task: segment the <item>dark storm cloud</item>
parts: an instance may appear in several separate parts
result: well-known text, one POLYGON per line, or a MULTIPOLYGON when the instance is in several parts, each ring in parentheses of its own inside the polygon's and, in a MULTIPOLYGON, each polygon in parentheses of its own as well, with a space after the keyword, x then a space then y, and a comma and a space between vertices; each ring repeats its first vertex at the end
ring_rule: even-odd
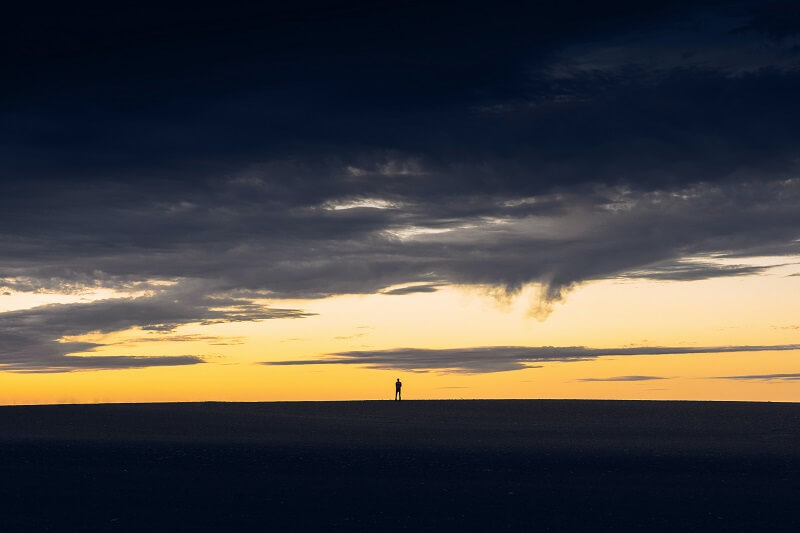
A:
POLYGON ((489 284, 514 292, 527 283, 543 283, 546 301, 557 300, 574 285, 588 280, 624 277, 663 280, 689 280, 761 274, 767 267, 746 264, 751 256, 800 254, 799 65, 796 7, 784 2, 641 2, 467 5, 444 2, 298 2, 240 7, 234 2, 219 6, 140 3, 42 9, 19 4, 5 13, 3 27, 0 148, 0 278, 5 291, 79 292, 98 287, 161 293, 165 281, 184 293, 177 309, 160 297, 118 309, 119 301, 88 303, 76 313, 52 313, 62 328, 33 335, 46 343, 71 332, 141 327, 157 330, 194 322, 260 319, 259 298, 319 298, 336 294, 430 292, 445 284, 489 284), (228 299, 233 311, 217 314, 212 293, 228 299))
MULTIPOLYGON (((48 25, 40 10, 8 18, 6 62, 6 173, 11 175, 106 179, 120 177, 148 181, 151 176, 191 181, 239 172, 248 166, 276 160, 346 158, 354 167, 381 154, 400 153, 426 162, 441 173, 435 178, 392 183, 405 193, 440 194, 459 190, 534 194, 558 185, 612 181, 657 186, 724 178, 747 171, 784 175, 792 164, 798 73, 783 59, 789 49, 777 44, 762 53, 762 42, 749 31, 732 32, 745 26, 770 27, 749 3, 609 3, 566 2, 551 6, 504 3, 482 7, 440 2, 367 4, 322 2, 219 9, 159 6, 157 15, 141 7, 108 14, 55 9, 48 25), (645 63, 634 51, 644 47, 650 52, 645 63), (730 77, 745 67, 746 75, 730 77)), ((321 176, 285 186, 302 197, 348 193, 348 183, 321 176)))
POLYGON ((758 3, 753 10, 754 15, 747 26, 743 30, 752 29, 763 33, 779 42, 800 34, 800 7, 796 2, 789 0, 780 0, 778 1, 758 3))
POLYGON ((716 354, 723 353, 800 350, 800 344, 792 345, 752 346, 670 347, 633 347, 611 348, 563 347, 544 346, 540 347, 508 346, 477 347, 457 349, 427 349, 403 348, 384 350, 337 352, 320 359, 302 360, 272 361, 260 363, 266 365, 279 365, 357 364, 376 369, 391 369, 411 371, 431 371, 469 373, 480 373, 497 372, 535 368, 537 363, 552 362, 568 362, 592 360, 602 357, 692 354, 716 354))

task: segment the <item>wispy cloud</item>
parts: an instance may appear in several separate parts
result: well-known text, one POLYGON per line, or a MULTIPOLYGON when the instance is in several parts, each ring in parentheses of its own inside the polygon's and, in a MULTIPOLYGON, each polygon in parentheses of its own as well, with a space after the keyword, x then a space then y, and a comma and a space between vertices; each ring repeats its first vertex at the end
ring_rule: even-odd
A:
POLYGON ((113 343, 113 345, 133 345, 141 343, 145 343, 166 342, 170 343, 179 342, 197 342, 206 343, 210 345, 221 345, 221 346, 242 344, 244 341, 243 337, 218 336, 214 336, 195 334, 185 334, 179 335, 160 334, 151 336, 130 338, 117 343, 113 343))
POLYGON ((362 337, 368 334, 366 333, 356 333, 358 334, 336 336, 332 338, 334 339, 332 340, 348 340, 362 337))
POLYGON ((724 265, 701 261, 690 261, 670 261, 644 269, 635 269, 625 273, 622 277, 639 277, 657 280, 691 281, 722 277, 728 277, 754 275, 760 274, 778 266, 724 265))
POLYGON ((782 374, 778 373, 778 374, 745 375, 725 376, 720 376, 715 379, 722 379, 744 381, 754 381, 775 382, 796 381, 800 381, 800 373, 786 373, 782 374))
MULTIPOLYGON (((455 349, 429 349, 403 348, 383 350, 337 352, 318 359, 261 362, 266 365, 309 365, 354 364, 376 369, 394 369, 412 371, 433 371, 463 373, 480 373, 510 371, 534 367, 546 362, 564 362, 594 360, 600 357, 723 353, 800 350, 800 343, 792 345, 676 347, 633 347, 611 348, 563 347, 544 346, 538 347, 508 346, 475 347, 455 349)), ((629 376, 629 378, 645 378, 641 376, 629 376)))
POLYGON ((629 376, 620 376, 601 378, 584 378, 578 379, 578 381, 587 382, 630 382, 647 381, 668 379, 670 378, 655 376, 651 376, 631 375, 629 376))

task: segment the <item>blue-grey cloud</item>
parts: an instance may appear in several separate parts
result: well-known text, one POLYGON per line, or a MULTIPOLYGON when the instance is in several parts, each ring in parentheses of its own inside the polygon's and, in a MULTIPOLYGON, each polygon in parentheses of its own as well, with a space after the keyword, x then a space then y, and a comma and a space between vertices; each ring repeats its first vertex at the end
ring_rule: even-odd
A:
POLYGON ((66 203, 60 209, 39 211, 31 204, 16 216, 27 223, 19 228, 8 213, 5 226, 15 231, 0 235, 6 253, 0 261, 1 282, 13 289, 72 291, 87 287, 108 286, 130 290, 153 280, 209 285, 209 290, 246 291, 261 297, 315 297, 333 294, 376 292, 395 285, 414 283, 430 289, 439 282, 493 284, 513 289, 531 281, 548 284, 552 296, 584 280, 623 276, 680 279, 759 274, 764 267, 714 265, 709 259, 735 253, 739 257, 763 254, 765 245, 772 244, 771 252, 796 253, 800 180, 721 187, 699 185, 678 191, 645 192, 601 187, 588 192, 563 192, 557 198, 478 197, 456 209, 411 199, 397 209, 355 209, 329 210, 315 205, 300 209, 277 205, 266 211, 272 193, 270 184, 221 183, 203 193, 181 193, 185 200, 151 202, 139 196, 137 209, 97 205, 90 218, 79 207, 80 199, 66 191, 57 191, 66 203), (539 201, 560 205, 537 212, 539 201))
POLYGON ((480 373, 519 370, 534 367, 546 362, 568 362, 592 360, 603 357, 692 354, 709 354, 772 351, 791 351, 800 350, 800 344, 785 345, 747 346, 661 347, 588 348, 580 346, 570 347, 543 346, 539 347, 513 346, 499 346, 438 349, 403 348, 383 350, 350 351, 333 353, 317 359, 265 361, 264 365, 312 365, 353 364, 375 369, 392 369, 412 371, 434 371, 464 373, 480 373))
POLYGON ((41 351, 35 356, 27 357, 23 360, 11 360, 5 359, 0 364, 0 370, 18 373, 54 373, 84 371, 113 370, 168 366, 180 366, 201 364, 206 362, 204 357, 193 355, 167 356, 140 356, 120 355, 102 356, 104 355, 79 356, 54 354, 48 358, 41 357, 41 351))
POLYGON ((131 298, 116 298, 84 303, 46 305, 22 310, 0 312, 0 370, 23 372, 51 372, 195 364, 205 361, 198 355, 182 356, 74 355, 81 352, 91 352, 113 344, 99 342, 65 341, 64 338, 92 333, 107 333, 137 328, 154 333, 149 337, 133 339, 129 342, 155 341, 174 342, 198 340, 219 342, 219 338, 157 334, 171 331, 178 326, 191 323, 210 324, 224 322, 253 321, 280 318, 302 318, 309 314, 293 309, 270 308, 245 299, 222 296, 214 296, 171 289, 154 295, 131 298))
POLYGON ((403 295, 419 293, 430 293, 435 292, 439 289, 440 285, 436 284, 424 284, 420 285, 414 285, 381 291, 381 294, 390 295, 403 295))

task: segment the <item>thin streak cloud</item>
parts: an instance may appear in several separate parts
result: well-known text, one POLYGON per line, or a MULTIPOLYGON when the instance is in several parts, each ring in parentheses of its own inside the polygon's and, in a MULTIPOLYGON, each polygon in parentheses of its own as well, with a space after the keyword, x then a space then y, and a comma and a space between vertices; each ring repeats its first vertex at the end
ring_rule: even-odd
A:
POLYGON ((28 357, 23 360, 13 361, 5 361, 0 363, 0 370, 18 373, 58 373, 67 372, 130 369, 169 366, 181 366, 202 364, 206 362, 203 357, 192 355, 170 356, 128 356, 124 355, 102 356, 59 356, 48 359, 28 357))
POLYGON ((718 377, 715 379, 721 379, 741 381, 753 381, 776 382, 796 381, 800 381, 800 373, 780 373, 776 374, 745 375, 723 376, 718 377))
POLYGON ((633 347, 611 348, 563 347, 544 346, 538 347, 510 346, 478 347, 455 349, 427 349, 403 348, 384 350, 336 352, 319 359, 299 360, 267 361, 260 363, 266 365, 319 365, 346 364, 363 365, 368 368, 414 371, 435 371, 453 373, 483 373, 521 370, 546 362, 568 362, 594 360, 602 357, 695 354, 718 354, 725 353, 800 350, 800 344, 757 346, 750 345, 732 346, 680 347, 633 347))
POLYGON ((583 382, 631 382, 648 381, 669 379, 669 378, 657 376, 649 376, 632 375, 628 376, 619 376, 603 378, 584 378, 577 380, 583 382))

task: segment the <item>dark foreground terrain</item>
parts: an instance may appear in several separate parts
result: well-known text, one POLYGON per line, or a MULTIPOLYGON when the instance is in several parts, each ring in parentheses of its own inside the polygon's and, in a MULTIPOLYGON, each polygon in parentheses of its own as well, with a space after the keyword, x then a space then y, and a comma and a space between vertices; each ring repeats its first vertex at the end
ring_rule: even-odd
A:
POLYGON ((229 404, 225 403, 0 407, 0 531, 490 531, 800 531, 800 404, 597 401, 374 401, 370 402, 229 404))

